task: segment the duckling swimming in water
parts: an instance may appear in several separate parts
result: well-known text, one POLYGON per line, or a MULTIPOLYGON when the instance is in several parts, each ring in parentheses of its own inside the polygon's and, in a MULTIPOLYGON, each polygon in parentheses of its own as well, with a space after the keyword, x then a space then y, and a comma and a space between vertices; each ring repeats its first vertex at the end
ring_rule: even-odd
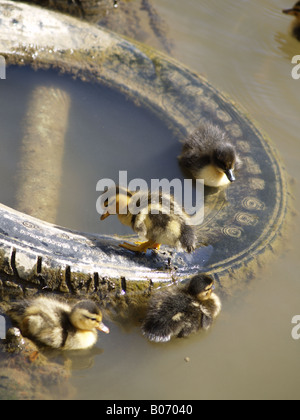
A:
POLYGON ((181 154, 178 158, 181 167, 196 179, 203 179, 206 186, 213 187, 221 187, 226 186, 235 181, 234 171, 238 169, 241 165, 241 161, 237 155, 235 148, 231 143, 226 133, 216 126, 208 123, 201 126, 191 135, 183 141, 183 149, 181 154))
POLYGON ((121 223, 132 228, 140 237, 148 239, 147 241, 136 245, 126 243, 119 245, 122 247, 133 252, 144 253, 149 249, 159 249, 162 244, 181 249, 190 253, 195 250, 197 241, 195 230, 189 223, 189 217, 171 195, 167 194, 151 194, 150 191, 133 193, 123 188, 118 187, 117 189, 112 189, 107 192, 111 198, 105 201, 106 213, 102 215, 101 220, 105 220, 110 214, 117 214, 121 223))
POLYGON ((283 10, 283 13, 293 16, 296 18, 292 23, 292 34, 299 42, 300 40, 300 1, 298 1, 294 6, 293 8, 283 10))
POLYGON ((83 300, 72 306, 52 297, 38 297, 30 300, 26 300, 15 303, 8 314, 17 324, 23 335, 33 340, 52 348, 64 350, 78 350, 91 348, 97 342, 97 330, 109 333, 109 329, 102 323, 102 313, 94 302, 87 300, 83 300))
POLYGON ((158 342, 167 342, 173 337, 186 337, 191 334, 197 332, 201 329, 208 330, 211 326, 214 320, 219 314, 221 310, 221 302, 218 296, 213 292, 214 288, 214 282, 212 278, 206 275, 198 275, 193 277, 189 284, 183 287, 177 288, 170 288, 160 291, 153 295, 149 305, 149 309, 142 327, 143 334, 151 341, 158 342))

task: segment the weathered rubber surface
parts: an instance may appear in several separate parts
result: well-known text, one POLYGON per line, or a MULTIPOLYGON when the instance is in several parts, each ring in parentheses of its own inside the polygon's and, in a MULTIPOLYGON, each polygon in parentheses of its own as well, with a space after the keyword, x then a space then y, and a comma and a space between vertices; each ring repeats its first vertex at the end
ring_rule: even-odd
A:
POLYGON ((141 42, 149 44, 170 54, 174 44, 170 38, 168 25, 159 14, 153 4, 152 0, 128 0, 118 1, 118 8, 114 8, 115 0, 25 0, 25 2, 62 12, 83 19, 87 21, 96 23, 123 36, 129 37, 141 42))
POLYGON ((53 68, 89 82, 103 83, 126 94, 130 98, 158 115, 181 138, 197 127, 202 120, 216 122, 225 129, 236 144, 244 163, 237 182, 226 191, 206 196, 206 222, 199 228, 199 240, 203 245, 192 255, 178 253, 163 247, 159 254, 135 255, 118 247, 123 238, 119 238, 73 232, 27 216, 4 206, 0 206, 0 267, 5 274, 0 285, 0 293, 19 295, 43 288, 52 291, 92 294, 104 300, 110 292, 118 294, 135 290, 147 290, 153 285, 167 284, 175 280, 182 280, 197 272, 211 273, 219 283, 224 294, 231 294, 244 287, 260 264, 264 264, 271 256, 280 236, 288 207, 288 194, 286 177, 273 146, 240 110, 202 77, 192 72, 168 57, 143 45, 134 44, 121 38, 114 34, 69 17, 23 4, 1 1, 0 6, 0 52, 10 64, 29 65, 35 68, 53 68))
POLYGON ((37 5, 54 10, 69 14, 76 17, 84 18, 90 21, 96 21, 104 17, 113 10, 114 6, 114 0, 76 0, 72 1, 66 0, 23 0, 23 1, 37 5))

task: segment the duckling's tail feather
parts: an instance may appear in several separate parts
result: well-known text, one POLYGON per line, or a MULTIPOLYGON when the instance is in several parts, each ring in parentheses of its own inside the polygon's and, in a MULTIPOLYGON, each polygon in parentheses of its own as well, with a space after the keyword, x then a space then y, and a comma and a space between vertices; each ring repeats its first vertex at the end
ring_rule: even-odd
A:
POLYGON ((148 333, 144 331, 143 330, 143 334, 149 341, 157 343, 167 342, 171 340, 171 334, 165 336, 161 336, 154 334, 148 333))

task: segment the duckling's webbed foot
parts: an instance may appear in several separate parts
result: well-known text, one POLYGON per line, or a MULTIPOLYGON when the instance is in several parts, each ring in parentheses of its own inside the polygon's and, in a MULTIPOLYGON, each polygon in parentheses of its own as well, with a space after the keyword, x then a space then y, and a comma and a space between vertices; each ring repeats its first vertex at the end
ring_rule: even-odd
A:
POLYGON ((154 244, 153 245, 148 247, 148 249, 159 250, 161 248, 161 244, 157 243, 153 243, 153 241, 149 241, 147 242, 136 242, 134 243, 138 245, 142 245, 146 243, 148 243, 149 245, 150 242, 154 244))
POLYGON ((31 363, 32 363, 36 362, 39 356, 39 352, 37 351, 32 352, 29 356, 29 359, 31 363))
POLYGON ((138 243, 135 245, 128 243, 125 242, 125 243, 118 245, 121 247, 125 249, 129 250, 133 252, 142 253, 146 253, 148 249, 159 249, 160 245, 152 241, 146 241, 148 242, 138 243))

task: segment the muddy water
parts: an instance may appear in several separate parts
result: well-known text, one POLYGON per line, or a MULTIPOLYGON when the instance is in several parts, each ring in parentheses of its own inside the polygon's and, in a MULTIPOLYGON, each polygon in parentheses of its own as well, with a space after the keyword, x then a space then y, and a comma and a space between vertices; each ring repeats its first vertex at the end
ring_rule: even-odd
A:
MULTIPOLYGON (((142 338, 138 329, 124 332, 112 324, 112 334, 98 342, 104 351, 90 371, 75 373, 75 383, 78 387, 80 397, 87 398, 164 399, 246 399, 298 399, 300 380, 300 341, 293 340, 291 335, 293 315, 300 314, 299 247, 299 214, 291 222, 291 230, 283 241, 283 252, 260 272, 250 289, 232 301, 225 303, 222 315, 210 334, 160 346, 147 343, 142 338), (190 357, 190 363, 185 362, 185 357, 190 357)), ((299 178, 300 180, 299 113, 300 80, 296 81, 291 76, 291 58, 300 52, 300 45, 288 36, 290 20, 281 14, 281 8, 289 6, 290 2, 272 1, 196 0, 154 0, 155 6, 168 23, 175 47, 174 56, 191 68, 206 76, 210 81, 237 101, 257 122, 277 146, 289 173, 294 182, 295 207, 300 206, 299 178)))
MULTIPOLYGON (((177 340, 164 345, 154 345, 145 341, 138 328, 126 328, 107 322, 112 334, 99 336, 98 349, 100 354, 74 362, 73 383, 77 390, 77 398, 90 399, 253 399, 298 399, 300 391, 300 342, 292 338, 292 318, 300 313, 299 249, 300 245, 299 214, 292 219, 291 228, 283 240, 281 253, 262 269, 250 288, 224 304, 223 312, 210 334, 195 336, 187 340, 177 340)), ((173 55, 192 69, 207 76, 210 81, 233 98, 257 121, 257 125, 267 133, 279 151, 293 182, 296 210, 300 204, 300 191, 298 182, 300 178, 299 113, 300 80, 294 80, 291 75, 293 56, 299 54, 300 45, 287 35, 290 21, 280 10, 291 5, 291 1, 267 0, 200 0, 154 0, 155 7, 168 23, 175 47, 173 55)), ((167 172, 171 178, 179 176, 174 160, 168 149, 160 150, 160 138, 170 137, 170 145, 174 140, 165 127, 142 110, 136 109, 117 95, 103 90, 99 92, 76 91, 70 86, 70 90, 76 98, 70 128, 66 138, 65 173, 58 222, 65 226, 92 231, 99 231, 94 208, 89 208, 83 203, 96 201, 95 183, 103 176, 98 161, 101 149, 96 141, 88 151, 82 143, 82 138, 104 136, 113 149, 117 137, 124 135, 124 143, 148 136, 157 142, 146 150, 139 149, 133 153, 133 147, 116 154, 114 164, 107 176, 117 178, 116 168, 131 170, 132 177, 139 176, 142 169, 145 177, 150 176, 153 170, 149 165, 149 154, 153 160, 163 155, 168 157, 167 172), (82 116, 80 106, 85 102, 97 104, 95 115, 82 116), (135 154, 141 159, 140 165, 129 165, 135 154), (89 134, 82 128, 85 124, 92 128, 89 134), (101 132, 97 122, 102 115, 101 132), (97 95, 104 100, 99 104, 97 95), (84 120, 82 124, 75 115, 84 120)), ((17 154, 20 126, 15 124, 1 155, 1 178, 9 173, 14 181, 18 158, 17 154)), ((7 97, 6 108, 13 110, 15 119, 22 120, 22 111, 7 97)), ((3 190, 6 204, 13 205, 13 193, 3 190)), ((108 234, 116 225, 106 225, 108 234)), ((158 178, 166 175, 160 174, 157 164, 158 178)), ((18 93, 18 84, 13 87, 18 93)))
MULTIPOLYGON (((298 399, 300 380, 300 341, 293 340, 291 335, 293 315, 300 314, 299 247, 299 214, 291 222, 292 228, 284 240, 282 253, 263 269, 248 291, 224 305, 223 313, 214 328, 208 335, 195 337, 184 341, 177 341, 161 346, 149 344, 143 340, 138 329, 125 332, 112 325, 112 334, 98 342, 104 351, 91 370, 75 374, 75 382, 82 398, 134 398, 215 399, 266 399, 298 399), (183 361, 187 356, 191 358, 189 363, 183 361)), ((204 75, 213 83, 239 103, 257 122, 258 126, 268 134, 276 145, 294 183, 295 207, 300 206, 300 193, 298 181, 300 177, 299 114, 300 80, 294 80, 291 76, 293 56, 299 54, 300 44, 288 36, 290 20, 281 14, 281 9, 290 6, 290 1, 269 0, 227 1, 214 0, 155 0, 154 4, 159 12, 168 22, 175 47, 174 56, 191 68, 204 75)))

